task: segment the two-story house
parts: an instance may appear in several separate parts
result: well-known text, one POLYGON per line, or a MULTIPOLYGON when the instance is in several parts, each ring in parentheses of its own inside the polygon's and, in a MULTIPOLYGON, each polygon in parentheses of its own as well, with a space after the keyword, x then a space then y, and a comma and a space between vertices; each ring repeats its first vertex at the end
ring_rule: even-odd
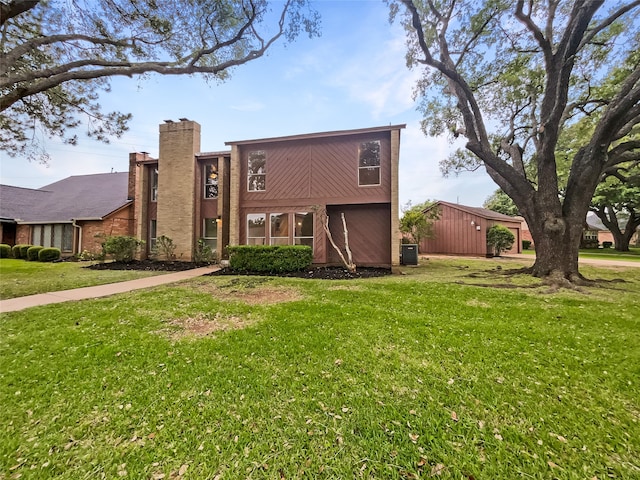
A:
POLYGON ((338 245, 343 245, 343 230, 340 216, 344 212, 354 262, 359 265, 397 265, 399 261, 398 194, 398 168, 401 125, 250 140, 225 142, 231 150, 216 152, 200 152, 200 124, 182 118, 179 122, 167 121, 160 125, 159 158, 154 160, 143 153, 130 154, 129 197, 133 199, 133 235, 146 242, 147 254, 160 234, 171 238, 176 246, 176 255, 183 260, 192 260, 198 240, 202 239, 225 259, 225 245, 310 245, 314 251, 314 264, 339 263, 339 257, 328 242, 320 212, 327 212, 329 219, 329 228, 338 245))

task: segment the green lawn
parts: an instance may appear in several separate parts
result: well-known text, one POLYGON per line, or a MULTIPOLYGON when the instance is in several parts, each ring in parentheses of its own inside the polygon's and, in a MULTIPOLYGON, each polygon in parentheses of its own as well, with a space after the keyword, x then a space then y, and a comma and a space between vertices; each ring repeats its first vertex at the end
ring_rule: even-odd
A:
POLYGON ((164 272, 92 270, 85 268, 90 263, 86 262, 65 262, 53 263, 31 262, 13 259, 0 259, 0 299, 6 299, 35 294, 118 282, 160 274, 164 272))
POLYGON ((580 292, 564 290, 553 293, 530 277, 510 277, 500 274, 519 262, 505 260, 431 260, 392 277, 355 281, 317 281, 263 277, 203 277, 178 284, 93 300, 51 305, 0 315, 0 478, 255 479, 342 478, 543 479, 640 479, 640 269, 584 267, 587 277, 614 280, 580 292))
MULTIPOLYGON (((582 258, 591 258, 611 260, 636 261, 640 262, 640 248, 630 248, 630 252, 619 252, 612 248, 608 248, 606 249, 581 249, 578 255, 582 258)), ((529 250, 523 250, 521 253, 535 256, 535 250, 531 249, 529 250)))

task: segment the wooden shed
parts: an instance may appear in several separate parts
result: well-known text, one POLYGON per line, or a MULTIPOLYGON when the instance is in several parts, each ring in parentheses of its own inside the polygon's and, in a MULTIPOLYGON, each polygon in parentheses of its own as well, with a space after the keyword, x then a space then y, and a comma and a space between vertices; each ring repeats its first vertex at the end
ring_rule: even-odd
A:
POLYGON ((466 206, 442 201, 438 201, 427 210, 438 208, 440 213, 439 219, 434 222, 434 237, 422 240, 420 244, 420 253, 432 253, 461 255, 484 256, 492 253, 486 244, 487 230, 494 225, 499 224, 508 228, 514 235, 515 239, 512 249, 505 254, 522 252, 521 220, 502 214, 483 208, 466 206))

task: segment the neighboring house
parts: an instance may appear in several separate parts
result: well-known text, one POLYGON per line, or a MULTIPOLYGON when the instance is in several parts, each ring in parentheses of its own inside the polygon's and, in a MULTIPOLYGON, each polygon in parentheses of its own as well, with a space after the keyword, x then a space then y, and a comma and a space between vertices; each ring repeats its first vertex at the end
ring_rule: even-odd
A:
POLYGON ((512 249, 503 253, 521 253, 522 249, 521 220, 483 208, 466 206, 442 201, 437 201, 429 209, 438 208, 440 213, 439 218, 433 222, 433 238, 422 239, 420 247, 421 253, 430 253, 483 256, 493 253, 488 249, 486 241, 488 229, 494 225, 499 224, 508 228, 514 235, 515 239, 512 249))
POLYGON ((2 226, 2 243, 13 244, 29 244, 56 247, 61 249, 64 256, 85 251, 100 252, 101 235, 129 234, 132 225, 131 202, 127 197, 128 183, 128 172, 75 176, 70 177, 38 189, 28 189, 4 185, 0 185, 0 214, 2 226))
POLYGON ((226 258, 225 245, 308 245, 313 247, 315 264, 339 263, 339 258, 330 245, 322 225, 320 211, 325 210, 329 216, 330 230, 338 245, 344 245, 340 214, 345 214, 354 262, 359 265, 397 265, 399 261, 398 210, 398 172, 400 131, 403 125, 227 142, 230 151, 200 152, 200 124, 183 119, 178 122, 167 121, 160 125, 159 159, 155 160, 135 154, 130 157, 130 194, 134 199, 134 236, 147 242, 148 250, 160 235, 171 238, 177 247, 175 253, 181 260, 192 260, 199 238, 217 251, 220 258, 226 258))

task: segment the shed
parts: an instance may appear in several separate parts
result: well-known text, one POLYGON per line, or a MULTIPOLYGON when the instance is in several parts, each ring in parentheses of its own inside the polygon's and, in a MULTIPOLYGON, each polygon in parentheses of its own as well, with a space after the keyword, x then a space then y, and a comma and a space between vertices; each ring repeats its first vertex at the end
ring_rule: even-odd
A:
POLYGON ((434 208, 439 208, 439 219, 435 220, 433 226, 433 238, 423 239, 420 244, 420 252, 459 255, 486 256, 489 252, 486 241, 488 229, 497 224, 507 227, 514 235, 515 239, 512 249, 503 253, 521 253, 522 247, 521 220, 483 208, 466 206, 442 201, 438 201, 424 211, 426 212, 434 208))

